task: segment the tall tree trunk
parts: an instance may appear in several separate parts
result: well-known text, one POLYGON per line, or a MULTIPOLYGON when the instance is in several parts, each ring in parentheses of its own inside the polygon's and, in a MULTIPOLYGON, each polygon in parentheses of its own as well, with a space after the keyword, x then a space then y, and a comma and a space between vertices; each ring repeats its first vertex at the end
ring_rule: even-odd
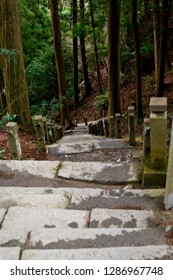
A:
POLYGON ((22 43, 21 28, 20 23, 18 1, 16 0, 1 0, 0 3, 0 48, 3 49, 16 51, 16 61, 9 56, 0 55, 0 69, 3 82, 4 92, 2 100, 3 105, 5 110, 10 114, 18 114, 21 118, 22 125, 31 126, 31 118, 29 101, 27 85, 24 66, 23 50, 22 43))
POLYGON ((99 59, 97 47, 97 44, 95 36, 95 23, 93 11, 93 7, 92 7, 93 5, 92 0, 89 1, 90 7, 90 11, 92 26, 93 30, 93 34, 94 46, 95 52, 96 64, 97 76, 99 88, 100 94, 104 93, 102 91, 101 76, 100 70, 99 67, 99 59))
POLYGON ((159 64, 159 54, 160 36, 160 0, 153 0, 153 20, 154 38, 154 50, 155 68, 155 79, 157 85, 158 72, 159 64))
MULTIPOLYGON (((81 34, 80 37, 80 42, 81 54, 82 62, 83 72, 85 87, 85 94, 88 95, 89 95, 89 94, 91 90, 91 86, 89 80, 88 72, 88 68, 86 56, 85 40, 85 36, 81 34)), ((80 21, 83 26, 84 24, 84 0, 80 0, 80 21)))
POLYGON ((73 20, 73 84, 74 102, 74 108, 77 108, 79 104, 79 95, 78 78, 78 39, 75 30, 75 28, 77 24, 77 0, 72 0, 72 4, 73 20))
POLYGON ((150 0, 144 0, 144 3, 145 15, 148 20, 150 20, 150 0))
POLYGON ((61 38, 60 25, 60 21, 58 11, 58 0, 50 0, 50 6, 52 21, 52 25, 54 41, 55 52, 56 62, 57 71, 58 79, 59 93, 60 109, 60 113, 61 123, 64 127, 64 125, 68 125, 70 122, 69 112, 68 107, 67 93, 66 86, 66 80, 64 63, 62 47, 61 38))
POLYGON ((108 92, 109 96, 108 101, 108 115, 113 117, 116 113, 120 113, 121 110, 120 105, 120 0, 114 1, 116 0, 109 0, 109 5, 108 26, 108 92))
POLYGON ((163 96, 164 86, 164 81, 165 69, 166 59, 167 41, 168 24, 169 10, 169 0, 162 0, 162 7, 161 26, 161 37, 160 41, 159 58, 159 64, 157 81, 156 88, 156 95, 157 97, 161 97, 163 96))
POLYGON ((142 91, 141 78, 140 55, 140 48, 139 35, 137 19, 137 0, 132 0, 132 21, 134 38, 135 52, 135 57, 136 79, 136 106, 138 118, 138 121, 143 119, 142 102, 142 91))

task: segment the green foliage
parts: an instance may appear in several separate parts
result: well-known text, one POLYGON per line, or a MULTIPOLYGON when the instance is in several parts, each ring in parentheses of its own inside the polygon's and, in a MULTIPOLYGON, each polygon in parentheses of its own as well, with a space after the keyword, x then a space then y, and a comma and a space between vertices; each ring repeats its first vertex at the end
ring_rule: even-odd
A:
POLYGON ((155 78, 154 80, 153 76, 152 76, 146 75, 148 76, 143 77, 143 79, 145 83, 147 86, 148 87, 152 88, 155 87, 155 78))
POLYGON ((4 115, 0 121, 0 128, 4 127, 8 122, 14 122, 12 121, 16 122, 21 118, 17 115, 11 115, 7 113, 5 116, 4 115))
POLYGON ((38 105, 32 105, 31 108, 31 115, 33 116, 38 115, 47 116, 51 119, 56 120, 57 116, 58 116, 60 107, 59 106, 59 102, 57 98, 54 98, 49 102, 45 100, 42 101, 40 106, 38 105))
POLYGON ((151 71, 154 67, 154 47, 152 43, 148 42, 144 42, 143 45, 140 50, 141 52, 141 69, 142 71, 147 73, 151 72, 151 71))
POLYGON ((52 47, 48 47, 45 51, 40 51, 39 56, 35 57, 26 69, 26 72, 29 89, 29 94, 31 106, 32 105, 40 106, 41 102, 44 100, 50 101, 54 96, 58 96, 57 77, 55 62, 55 59, 54 50, 52 47))
POLYGON ((31 64, 32 59, 38 56, 39 56, 39 52, 49 46, 51 41, 51 19, 49 11, 49 1, 47 0, 19 0, 20 15, 21 21, 22 31, 23 45, 24 51, 25 63, 26 67, 30 62, 31 64))
POLYGON ((96 110, 100 111, 105 110, 107 111, 108 109, 108 94, 103 94, 101 95, 100 95, 95 98, 94 105, 95 106, 96 110))
POLYGON ((17 59, 19 51, 14 49, 7 49, 1 48, 0 51, 0 55, 8 57, 9 62, 11 60, 16 63, 17 63, 17 59))

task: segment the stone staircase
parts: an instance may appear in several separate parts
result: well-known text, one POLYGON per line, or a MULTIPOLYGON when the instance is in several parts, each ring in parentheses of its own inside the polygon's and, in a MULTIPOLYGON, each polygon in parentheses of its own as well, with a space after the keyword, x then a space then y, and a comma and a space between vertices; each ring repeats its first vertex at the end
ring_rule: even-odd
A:
POLYGON ((167 245, 167 240, 165 236, 165 229, 172 221, 172 211, 164 211, 163 200, 164 190, 137 190, 131 189, 130 185, 125 186, 118 186, 114 189, 108 190, 97 188, 93 189, 87 188, 82 189, 76 188, 44 188, 40 187, 36 188, 28 187, 0 187, 0 259, 41 259, 107 259, 173 259, 173 249, 167 245))
POLYGON ((1 181, 0 194, 0 259, 43 260, 58 260, 65 259, 94 260, 151 259, 173 259, 173 248, 167 244, 166 230, 173 221, 173 210, 165 211, 164 204, 164 189, 140 189, 142 167, 141 144, 133 148, 129 147, 127 141, 86 135, 86 127, 82 126, 73 131, 69 131, 57 144, 50 146, 48 150, 54 161, 37 162, 33 161, 0 161, 0 169, 5 185, 1 181))

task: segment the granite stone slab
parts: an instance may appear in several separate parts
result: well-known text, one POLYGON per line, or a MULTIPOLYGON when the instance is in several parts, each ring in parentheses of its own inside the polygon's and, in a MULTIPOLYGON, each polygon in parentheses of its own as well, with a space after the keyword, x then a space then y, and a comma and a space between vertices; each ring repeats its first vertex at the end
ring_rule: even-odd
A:
POLYGON ((4 221, 3 220, 2 229, 10 230, 11 229, 26 232, 28 232, 34 229, 43 228, 50 228, 69 227, 74 228, 83 227, 87 227, 89 219, 89 211, 68 210, 64 209, 48 208, 39 208, 35 207, 31 208, 25 207, 11 206, 9 209, 4 221))
POLYGON ((90 227, 94 227, 95 228, 100 227, 100 228, 104 227, 107 228, 112 227, 116 227, 123 228, 121 227, 128 228, 149 227, 149 223, 153 220, 154 222, 155 216, 153 211, 139 210, 127 210, 121 209, 117 210, 107 209, 103 209, 99 208, 101 209, 93 209, 91 212, 90 223, 90 227))

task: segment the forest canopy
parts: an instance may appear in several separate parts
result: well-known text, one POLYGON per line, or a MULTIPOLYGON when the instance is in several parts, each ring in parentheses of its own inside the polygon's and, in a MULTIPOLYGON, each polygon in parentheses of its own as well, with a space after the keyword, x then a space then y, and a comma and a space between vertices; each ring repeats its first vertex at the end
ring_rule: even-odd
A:
MULTIPOLYGON (((121 111, 121 79, 131 80, 135 77, 136 83, 136 93, 135 102, 139 120, 143 118, 143 97, 141 75, 149 75, 154 72, 155 96, 164 96, 164 81, 165 69, 171 67, 172 60, 173 34, 172 0, 122 0, 116 1, 96 0, 15 0, 9 1, 1 0, 0 9, 1 18, 7 20, 1 23, 0 30, 0 84, 1 90, 9 91, 9 98, 1 93, 1 107, 3 113, 19 114, 24 118, 26 123, 30 123, 30 112, 27 116, 19 108, 22 104, 17 105, 18 100, 25 103, 32 115, 40 114, 49 116, 56 119, 60 113, 60 119, 69 119, 69 112, 81 105, 84 97, 92 94, 92 82, 97 79, 100 104, 104 101, 109 107, 108 114, 111 115, 121 111), (22 83, 20 70, 25 72, 27 85, 20 89, 16 85, 12 85, 12 78, 18 79, 18 84, 22 83), (10 96, 11 87, 16 87, 18 92, 26 92, 29 97, 27 102, 27 96, 21 101, 15 94, 10 96), (103 83, 101 71, 103 68, 107 69, 108 84, 103 83), (4 69, 10 66, 11 76, 4 69), (10 33, 10 38, 5 34, 10 33), (18 113, 13 107, 18 108, 18 113), (20 75, 16 75, 16 71, 20 73, 20 75), (62 57, 58 56, 60 52, 62 57)), ((99 108, 99 100, 99 96, 96 103, 99 108)))

